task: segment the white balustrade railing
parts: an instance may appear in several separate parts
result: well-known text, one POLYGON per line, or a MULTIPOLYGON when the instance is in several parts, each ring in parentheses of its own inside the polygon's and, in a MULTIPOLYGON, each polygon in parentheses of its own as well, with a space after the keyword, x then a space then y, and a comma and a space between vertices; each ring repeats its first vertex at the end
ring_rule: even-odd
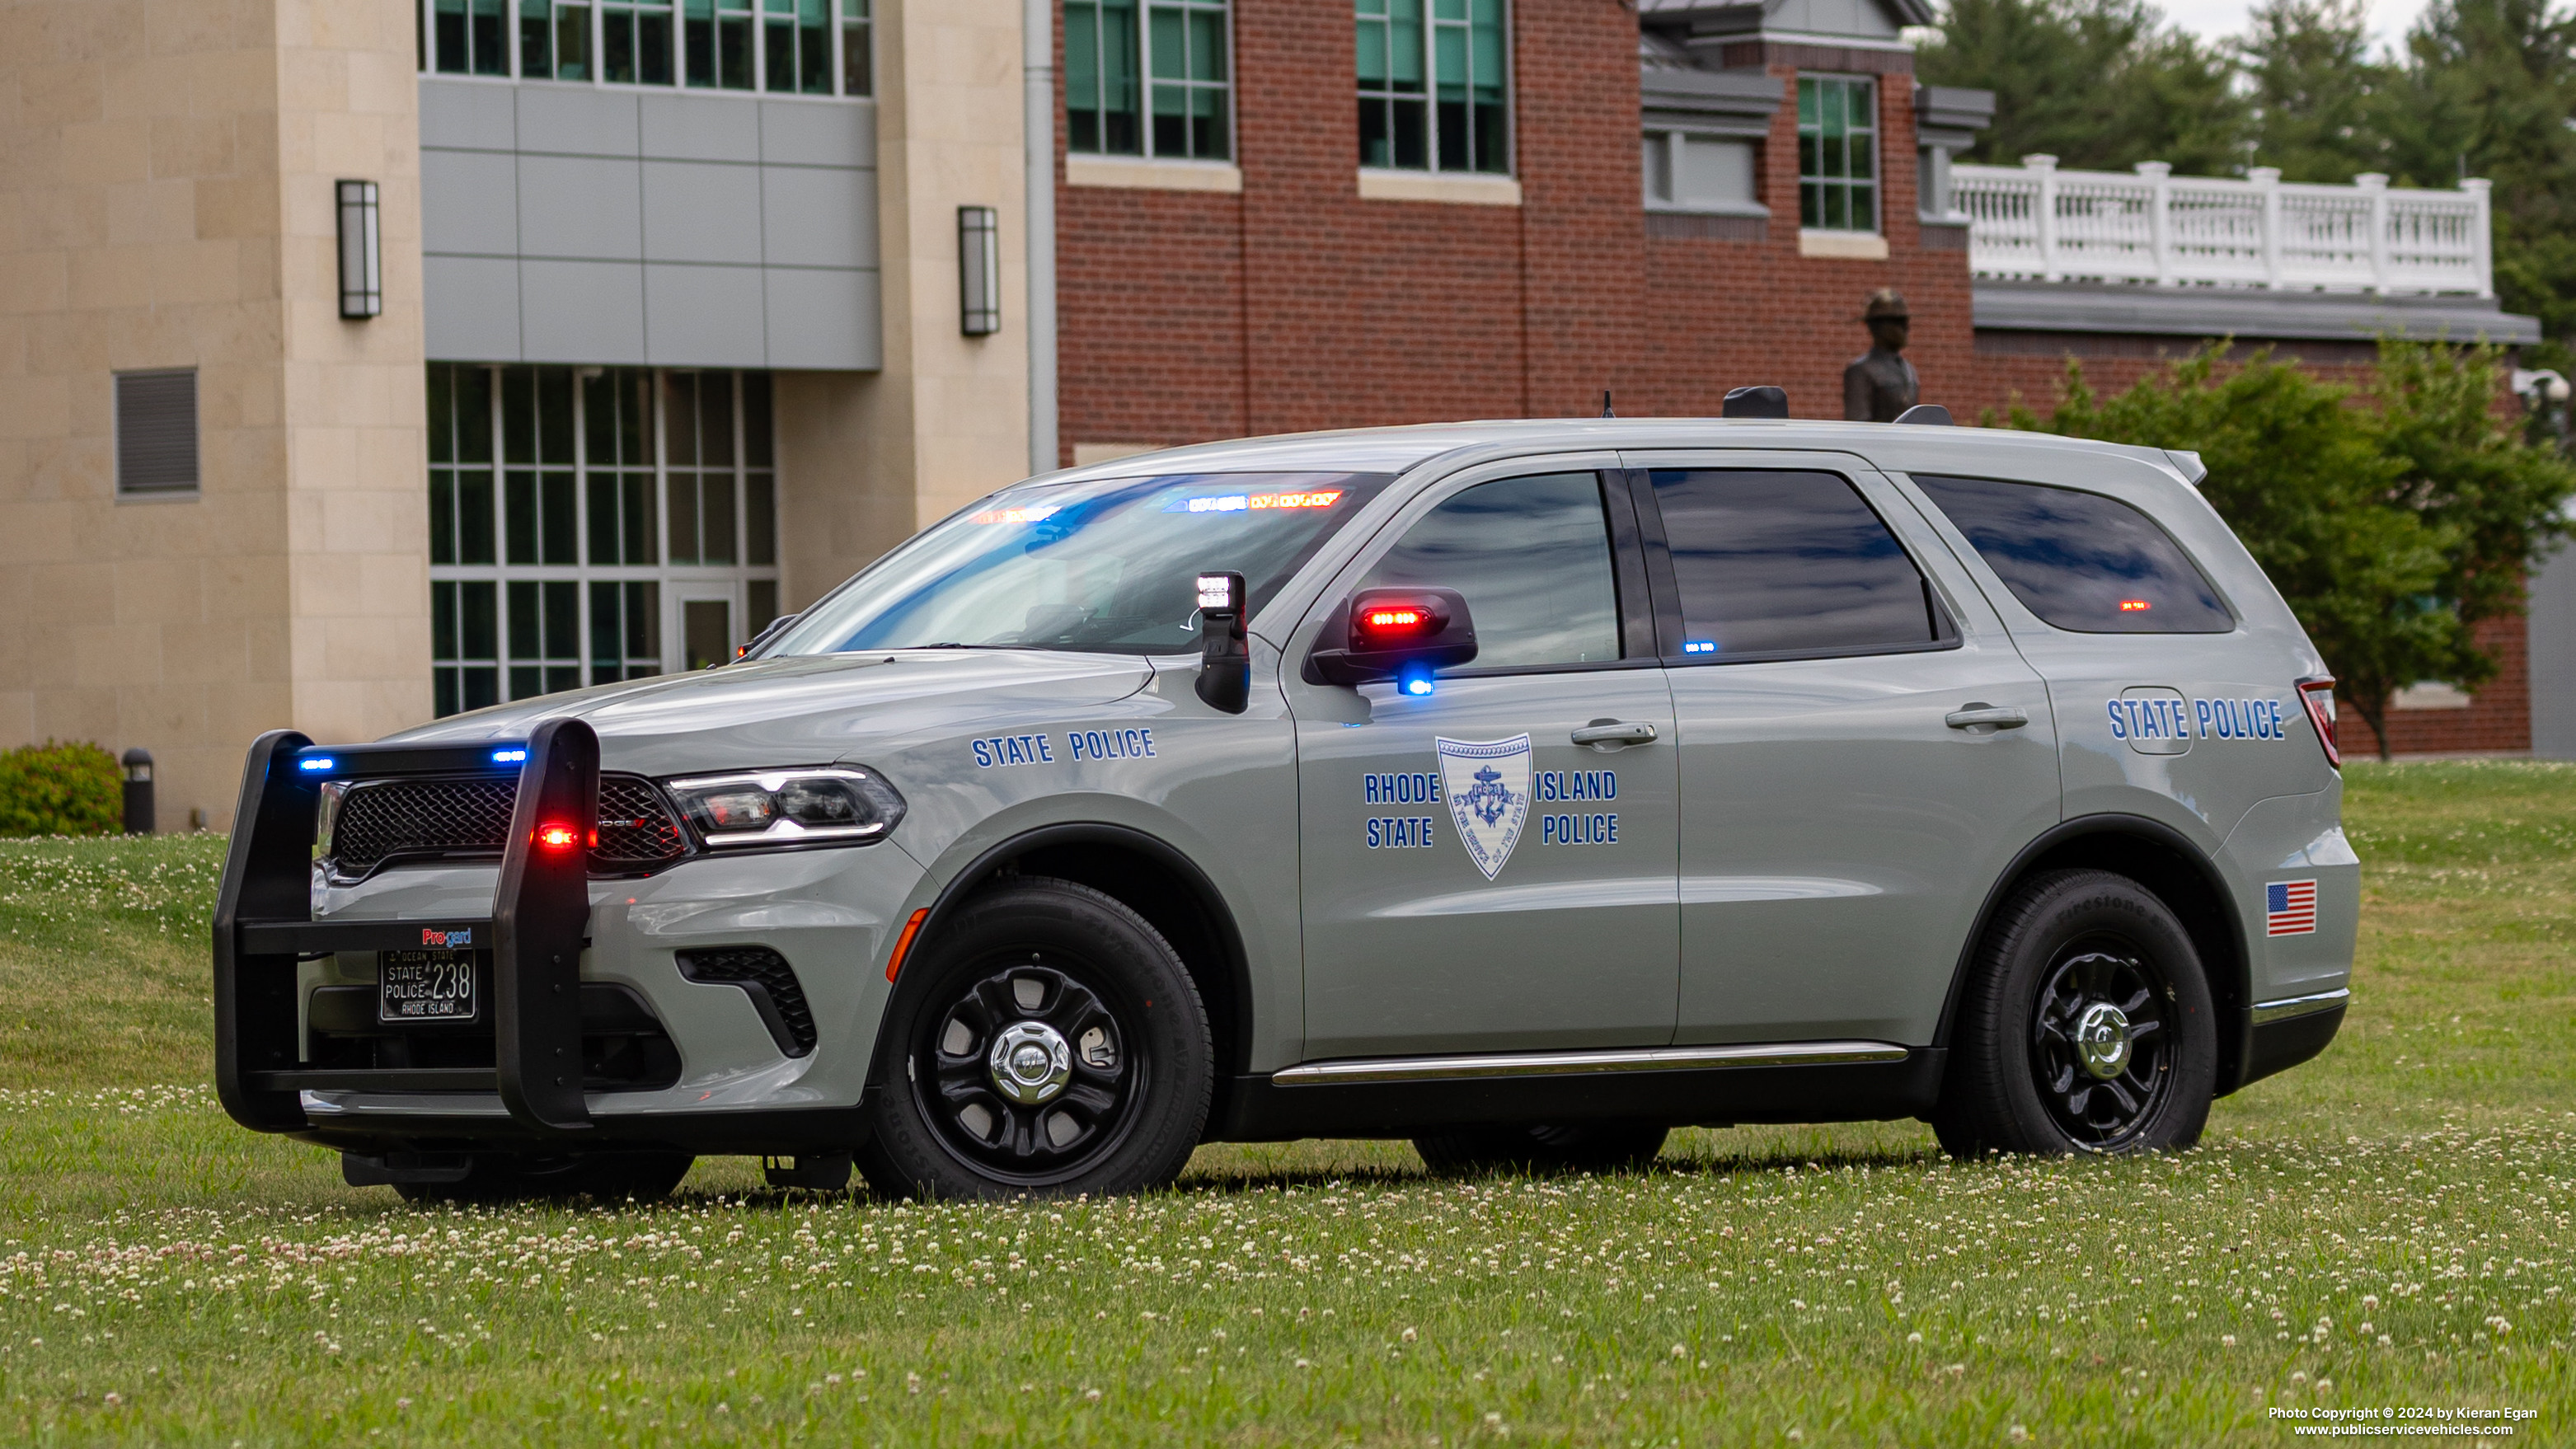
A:
POLYGON ((2349 186, 2283 183, 2275 168, 2252 167, 2246 179, 2173 177, 2167 163, 2141 163, 2133 174, 2059 170, 2052 156, 2033 155, 2020 168, 1959 164, 1952 168, 1954 206, 1969 220, 1969 265, 1981 277, 2492 296, 2489 181, 2465 179, 2457 191, 2391 189, 2384 174, 2362 174, 2349 186))

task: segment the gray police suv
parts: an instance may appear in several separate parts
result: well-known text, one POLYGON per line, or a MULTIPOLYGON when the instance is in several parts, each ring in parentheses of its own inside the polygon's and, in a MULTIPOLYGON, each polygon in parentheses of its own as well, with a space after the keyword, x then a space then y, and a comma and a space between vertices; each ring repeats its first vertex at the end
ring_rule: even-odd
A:
POLYGON ((2342 831, 2332 684, 2299 623, 2195 486, 2192 455, 1970 428, 1608 419, 1398 428, 1197 446, 1044 476, 1000 491, 916 536, 719 668, 526 700, 355 746, 272 732, 252 746, 214 934, 220 1096, 238 1122, 341 1150, 348 1179, 427 1197, 667 1192, 696 1154, 761 1154, 781 1184, 844 1185, 854 1160, 883 1191, 961 1196, 1120 1191, 1171 1181, 1201 1141, 1406 1136, 1435 1167, 1615 1164, 1649 1158, 1674 1124, 1928 1118, 1950 1152, 2119 1153, 2192 1144, 2214 1097, 2318 1054, 2341 1024, 2355 936, 2359 864, 2342 831))

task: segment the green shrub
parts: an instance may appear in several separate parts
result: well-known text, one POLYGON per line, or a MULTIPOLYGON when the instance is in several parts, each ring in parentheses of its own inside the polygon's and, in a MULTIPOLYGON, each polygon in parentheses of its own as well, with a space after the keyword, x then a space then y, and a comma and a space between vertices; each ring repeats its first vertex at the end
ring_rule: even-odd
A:
POLYGON ((94 743, 58 743, 48 740, 43 746, 31 745, 0 753, 0 836, 107 835, 118 833, 122 826, 122 773, 115 756, 94 743))

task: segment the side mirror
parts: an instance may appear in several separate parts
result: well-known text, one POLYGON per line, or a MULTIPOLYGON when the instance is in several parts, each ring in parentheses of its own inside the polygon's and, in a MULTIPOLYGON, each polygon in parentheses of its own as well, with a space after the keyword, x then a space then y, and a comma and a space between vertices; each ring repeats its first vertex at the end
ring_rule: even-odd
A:
POLYGON ((1245 579, 1241 573, 1223 572, 1197 575, 1197 602, 1202 623, 1202 665, 1194 687, 1199 697, 1212 708, 1239 715, 1248 705, 1250 668, 1247 632, 1247 596, 1245 579))
POLYGON ((1380 588, 1358 591, 1348 604, 1339 648, 1329 626, 1306 661, 1305 677, 1311 682, 1352 686, 1395 678, 1406 693, 1429 694, 1434 671, 1470 663, 1479 652, 1471 616, 1464 597, 1454 590, 1434 588, 1380 588))

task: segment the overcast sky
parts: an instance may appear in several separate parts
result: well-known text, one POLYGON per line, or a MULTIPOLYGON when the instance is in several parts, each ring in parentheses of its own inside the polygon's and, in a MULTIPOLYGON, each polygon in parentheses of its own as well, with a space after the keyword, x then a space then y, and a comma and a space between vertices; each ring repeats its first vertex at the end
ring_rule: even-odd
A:
MULTIPOLYGON (((2247 0, 2155 0, 2171 21, 2207 39, 2219 39, 2241 34, 2245 30, 2251 5, 2247 0)), ((2424 7, 2423 0, 2369 0, 2370 26, 2374 51, 2400 43, 2406 31, 2424 7)))

